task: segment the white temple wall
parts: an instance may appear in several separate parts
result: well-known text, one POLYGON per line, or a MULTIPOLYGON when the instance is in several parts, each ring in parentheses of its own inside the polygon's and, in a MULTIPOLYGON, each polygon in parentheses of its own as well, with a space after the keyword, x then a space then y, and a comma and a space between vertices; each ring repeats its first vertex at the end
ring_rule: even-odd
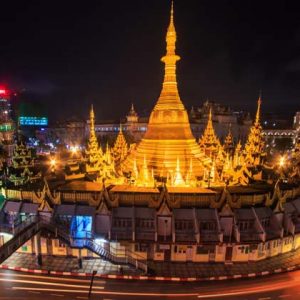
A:
POLYGON ((171 250, 171 260, 174 261, 186 261, 186 257, 187 245, 172 245, 171 250))
POLYGON ((281 254, 281 240, 279 239, 274 240, 270 241, 270 257, 272 257, 278 255, 280 252, 281 254))
POLYGON ((245 244, 241 244, 233 246, 232 255, 232 261, 235 262, 239 262, 248 261, 249 259, 249 245, 245 244))
POLYGON ((226 245, 227 244, 223 244, 221 245, 217 245, 215 251, 215 261, 218 262, 223 262, 225 261, 226 245))
POLYGON ((293 248, 293 237, 289 236, 288 237, 284 237, 282 241, 282 252, 280 253, 285 253, 291 251, 293 248))
MULTIPOLYGON (((208 261, 224 262, 226 255, 226 244, 216 245, 215 250, 211 249, 206 245, 198 245, 178 244, 172 245, 162 244, 152 248, 152 254, 148 257, 148 251, 135 251, 135 243, 125 242, 123 243, 110 243, 117 255, 121 256, 124 255, 124 247, 130 249, 137 258, 151 259, 152 257, 156 261, 164 261, 165 257, 165 251, 171 251, 170 255, 171 261, 183 262, 187 261, 200 262, 210 262, 208 261)), ((300 233, 294 236, 285 237, 282 239, 277 239, 260 243, 256 245, 242 244, 234 245, 232 251, 232 262, 238 262, 257 261, 272 257, 282 253, 286 253, 291 251, 300 247, 300 233)), ((60 255, 58 256, 72 255, 78 258, 79 250, 77 249, 72 249, 57 239, 51 239, 51 245, 47 244, 47 239, 43 237, 41 239, 41 250, 43 255, 60 255)), ((32 253, 34 246, 32 248, 31 240, 29 240, 21 247, 16 251, 23 253, 32 253)), ((98 257, 97 255, 85 249, 82 249, 82 257, 98 257)), ((151 248, 156 244, 152 244, 151 248)))
POLYGON ((294 249, 296 249, 300 247, 300 233, 299 233, 295 235, 294 238, 294 249))

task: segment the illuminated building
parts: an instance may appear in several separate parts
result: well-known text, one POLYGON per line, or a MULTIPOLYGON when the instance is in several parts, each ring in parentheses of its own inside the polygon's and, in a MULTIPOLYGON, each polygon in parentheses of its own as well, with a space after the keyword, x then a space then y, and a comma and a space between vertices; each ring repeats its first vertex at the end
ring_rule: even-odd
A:
POLYGON ((34 167, 34 162, 35 156, 32 149, 28 148, 24 142, 18 142, 14 147, 12 158, 12 163, 10 167, 8 173, 10 183, 11 182, 16 186, 23 185, 40 179, 41 175, 34 167))
POLYGON ((171 13, 171 18, 166 37, 166 55, 161 59, 165 66, 165 72, 163 86, 158 100, 150 116, 147 130, 141 141, 133 152, 128 157, 124 163, 124 168, 131 172, 135 162, 138 169, 142 168, 145 158, 147 161, 148 168, 153 171, 154 176, 173 176, 180 171, 184 177, 189 170, 190 162, 192 161, 194 171, 196 175, 203 176, 204 168, 204 163, 209 163, 209 159, 202 153, 191 131, 188 115, 180 98, 177 87, 176 70, 176 63, 180 58, 175 52, 175 46, 177 38, 173 18, 173 7, 171 13))
POLYGON ((282 126, 278 126, 282 124, 275 123, 271 123, 271 126, 268 126, 270 121, 265 121, 263 125, 265 125, 263 129, 262 134, 264 138, 266 146, 266 151, 271 154, 275 154, 276 152, 291 151, 297 142, 300 135, 300 112, 296 112, 293 121, 293 125, 291 126, 284 124, 282 126))
MULTIPOLYGON (((71 239, 89 237, 88 241, 106 240, 107 246, 111 245, 121 251, 125 249, 144 260, 184 262, 253 262, 291 251, 300 247, 300 198, 299 174, 297 170, 299 154, 299 143, 294 150, 292 163, 287 165, 287 159, 281 160, 280 166, 269 167, 272 176, 264 178, 265 165, 264 144, 260 119, 261 100, 259 99, 255 121, 251 125, 245 148, 240 140, 233 149, 233 137, 228 133, 223 146, 215 131, 212 110, 210 106, 203 135, 198 144, 192 133, 188 116, 178 94, 176 78, 176 63, 179 58, 175 53, 176 32, 173 22, 173 8, 167 34, 167 53, 162 59, 165 64, 165 73, 162 91, 150 117, 146 133, 139 144, 130 147, 129 154, 125 159, 127 147, 122 128, 116 125, 118 136, 113 149, 107 144, 104 152, 100 147, 97 140, 94 112, 91 108, 89 123, 90 127, 87 151, 83 161, 86 165, 86 173, 95 173, 97 177, 92 180, 80 180, 52 186, 45 180, 40 191, 36 187, 8 188, 2 190, 7 200, 2 211, 6 217, 13 214, 18 218, 20 213, 15 209, 17 201, 28 201, 38 204, 40 211, 54 217, 61 226, 66 226, 71 235, 71 239), (278 167, 282 173, 287 172, 289 183, 285 183, 277 172, 278 167), (80 225, 85 220, 85 226, 80 225)), ((68 246, 58 248, 52 240, 52 254, 77 255, 77 251, 68 246)), ((128 122, 136 123, 137 116, 133 107, 129 114, 128 122)), ((42 253, 48 253, 47 249, 44 236, 42 243, 42 253)), ((84 256, 91 256, 90 252, 83 248, 84 256)))
POLYGON ((0 142, 6 154, 5 154, 7 162, 10 162, 10 158, 12 155, 14 139, 15 129, 15 125, 12 119, 11 114, 12 110, 11 109, 10 97, 11 92, 8 90, 4 88, 0 88, 0 142))

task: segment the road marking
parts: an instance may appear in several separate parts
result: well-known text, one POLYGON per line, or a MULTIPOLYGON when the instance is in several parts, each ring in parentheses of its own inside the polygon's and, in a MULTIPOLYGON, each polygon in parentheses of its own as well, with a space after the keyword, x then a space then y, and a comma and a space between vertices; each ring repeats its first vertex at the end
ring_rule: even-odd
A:
POLYGON ((272 298, 270 297, 266 297, 262 298, 258 298, 258 300, 268 300, 272 298))
POLYGON ((88 297, 78 296, 76 296, 76 298, 81 299, 88 299, 88 297))
MULTIPOLYGON (((53 280, 62 281, 79 282, 83 282, 90 283, 90 280, 84 279, 77 279, 65 277, 46 276, 34 275, 23 274, 15 273, 0 273, 0 276, 4 276, 6 279, 8 276, 17 277, 21 277, 28 278, 26 277, 40 279, 53 280)), ((96 277, 94 281, 96 284, 96 282, 100 284, 104 284, 107 282, 103 280, 98 280, 96 277)))
MULTIPOLYGON (((89 285, 78 285, 59 283, 51 282, 35 281, 23 280, 13 279, 9 279, 1 278, 0 281, 10 282, 19 283, 26 283, 36 285, 42 285, 55 286, 59 286, 71 288, 78 288, 89 289, 89 285)), ((98 286, 94 286, 93 289, 104 289, 104 287, 98 286)))
MULTIPOLYGON (((116 295, 137 296, 144 296, 163 297, 161 296, 168 297, 194 297, 198 295, 197 293, 192 293, 188 294, 184 293, 173 294, 163 293, 152 293, 124 292, 104 291, 95 291, 93 290, 92 294, 109 295, 116 295)), ((36 290, 46 292, 44 291, 52 292, 56 292, 75 293, 86 293, 86 291, 84 290, 61 289, 47 288, 19 287, 13 287, 13 290, 36 290)))
POLYGON ((30 293, 36 294, 40 294, 40 292, 34 291, 27 291, 30 293))
POLYGON ((283 295, 279 295, 278 298, 282 298, 291 297, 291 295, 289 294, 285 294, 283 295))
POLYGON ((64 295, 58 294, 53 294, 53 293, 50 295, 60 297, 64 297, 64 295))

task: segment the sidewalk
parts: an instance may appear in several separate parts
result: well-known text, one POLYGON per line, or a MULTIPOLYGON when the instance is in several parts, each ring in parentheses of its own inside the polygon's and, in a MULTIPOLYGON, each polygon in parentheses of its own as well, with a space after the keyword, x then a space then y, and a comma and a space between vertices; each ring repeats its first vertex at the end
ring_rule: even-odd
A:
POLYGON ((210 262, 212 263, 195 263, 191 262, 187 263, 153 262, 149 262, 149 268, 155 270, 157 276, 178 277, 186 277, 191 278, 196 277, 198 278, 221 277, 225 276, 232 277, 239 275, 249 277, 248 275, 268 272, 273 273, 279 273, 279 269, 288 270, 296 266, 300 265, 300 248, 298 250, 256 262, 235 263, 229 264, 210 262))
POLYGON ((255 274, 268 272, 272 273, 273 272, 277 273, 281 269, 287 269, 293 268, 298 265, 300 265, 300 248, 298 250, 277 256, 256 262, 237 263, 227 264, 210 262, 212 263, 175 263, 165 262, 161 263, 157 262, 149 262, 149 268, 155 270, 157 276, 180 277, 198 277, 202 278, 227 276, 232 277, 239 275, 246 276, 246 277, 250 274, 255 274))
POLYGON ((36 256, 31 254, 15 253, 2 264, 2 268, 8 267, 14 269, 24 268, 31 270, 37 270, 54 271, 58 273, 64 272, 81 273, 91 273, 97 269, 99 276, 115 278, 125 278, 132 275, 132 279, 176 280, 186 280, 190 281, 199 280, 222 280, 231 278, 252 277, 266 275, 274 273, 278 273, 300 268, 300 248, 298 250, 270 258, 259 262, 241 263, 228 264, 220 263, 191 263, 151 262, 148 265, 151 270, 151 277, 144 276, 140 271, 128 266, 123 266, 121 273, 119 267, 103 260, 94 258, 88 259, 83 259, 83 268, 79 269, 77 258, 70 257, 50 256, 43 256, 43 267, 38 267, 36 256))
MULTIPOLYGON (((83 259, 82 268, 80 269, 78 265, 78 259, 73 257, 53 256, 49 256, 43 255, 42 262, 43 260, 43 265, 40 267, 37 263, 37 258, 34 254, 19 253, 15 253, 11 256, 4 262, 3 262, 2 266, 8 266, 12 268, 24 268, 32 270, 43 270, 48 271, 67 272, 90 273, 97 269, 98 274, 104 274, 119 275, 120 271, 119 266, 110 263, 101 259, 95 258, 87 259, 83 259)), ((141 271, 135 269, 128 266, 122 266, 123 274, 134 276, 141 275, 141 271)))

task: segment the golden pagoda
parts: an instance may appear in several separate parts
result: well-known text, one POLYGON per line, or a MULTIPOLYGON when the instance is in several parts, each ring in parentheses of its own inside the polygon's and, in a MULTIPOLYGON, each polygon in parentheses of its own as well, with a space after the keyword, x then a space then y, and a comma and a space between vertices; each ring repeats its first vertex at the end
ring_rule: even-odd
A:
POLYGON ((256 166, 262 164, 263 160, 264 155, 265 157, 264 146, 264 141, 262 135, 262 128, 260 122, 261 97, 260 95, 259 97, 257 107, 256 117, 253 125, 251 126, 247 141, 245 145, 244 153, 244 157, 245 163, 249 166, 256 166))
POLYGON ((234 141, 231 130, 231 124, 229 127, 227 136, 225 138, 223 147, 225 152, 229 154, 230 156, 233 155, 234 149, 234 141))
POLYGON ((95 173, 99 172, 102 168, 103 160, 103 153, 101 147, 99 147, 95 131, 95 117, 94 113, 93 106, 91 106, 90 115, 90 135, 87 147, 86 154, 86 169, 87 173, 95 173))
POLYGON ((220 141, 216 135, 213 127, 212 118, 212 111, 210 107, 207 124, 203 134, 199 140, 199 144, 202 151, 207 155, 211 157, 215 157, 220 153, 218 152, 223 152, 223 150, 220 141))
POLYGON ((116 165, 120 164, 126 157, 128 153, 128 145, 124 136, 122 128, 122 125, 120 125, 119 133, 114 144, 112 151, 113 158, 115 162, 116 165))
POLYGON ((180 98, 177 86, 176 73, 176 63, 180 58, 175 52, 175 46, 177 37, 173 20, 173 3, 172 3, 170 23, 168 27, 166 38, 166 55, 161 59, 165 66, 165 71, 162 89, 158 100, 150 116, 148 127, 146 132, 142 140, 136 148, 128 157, 124 163, 124 169, 132 172, 132 167, 135 163, 140 171, 143 167, 144 161, 144 157, 146 157, 149 170, 153 169, 154 175, 167 177, 178 172, 178 161, 180 161, 180 173, 184 179, 189 171, 192 160, 193 172, 198 176, 203 176, 204 164, 211 162, 201 151, 191 131, 188 115, 186 110, 180 98))

